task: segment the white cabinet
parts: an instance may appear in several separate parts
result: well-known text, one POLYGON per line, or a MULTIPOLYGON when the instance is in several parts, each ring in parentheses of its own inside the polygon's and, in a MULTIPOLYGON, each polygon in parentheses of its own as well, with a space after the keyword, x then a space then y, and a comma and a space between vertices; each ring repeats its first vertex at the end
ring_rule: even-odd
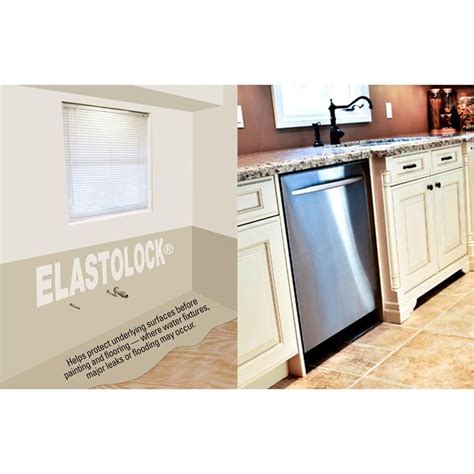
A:
POLYGON ((461 146, 454 146, 452 147, 447 147, 432 151, 432 169, 434 173, 442 172, 457 168, 462 167, 463 161, 463 155, 461 146))
POLYGON ((409 317, 419 297, 459 270, 469 271, 469 259, 467 250, 468 224, 468 202, 466 178, 468 174, 468 161, 463 159, 462 146, 452 146, 418 153, 371 159, 371 167, 382 292, 384 320, 401 323, 409 317))
POLYGON ((237 211, 238 225, 241 225, 268 217, 274 216, 278 214, 278 208, 273 177, 265 177, 267 178, 255 179, 248 183, 242 184, 238 187, 237 204, 237 211))
POLYGON ((238 387, 258 387, 265 388, 288 375, 287 361, 298 353, 295 313, 294 314, 289 270, 285 250, 284 237, 279 215, 240 226, 238 235, 238 387))
POLYGON ((464 177, 462 169, 457 169, 430 178, 422 179, 392 188, 393 211, 400 273, 400 282, 402 287, 408 290, 426 280, 434 274, 464 256, 467 252, 466 243, 466 231, 464 177))
POLYGON ((393 204, 393 219, 395 228, 397 248, 400 271, 400 280, 403 287, 410 288, 425 280, 438 270, 437 257, 435 211, 433 188, 430 177, 409 183, 397 186, 391 189, 393 204))
POLYGON ((434 177, 434 189, 436 216, 439 267, 442 269, 464 256, 467 251, 466 214, 465 206, 466 201, 465 192, 464 175, 462 169, 458 169, 453 171, 440 174, 434 177))
POLYGON ((473 230, 474 222, 474 182, 474 142, 466 142, 463 146, 463 158, 464 162, 470 165, 465 167, 466 173, 466 193, 467 197, 466 201, 467 227, 467 243, 470 266, 470 270, 474 272, 474 228, 473 230))

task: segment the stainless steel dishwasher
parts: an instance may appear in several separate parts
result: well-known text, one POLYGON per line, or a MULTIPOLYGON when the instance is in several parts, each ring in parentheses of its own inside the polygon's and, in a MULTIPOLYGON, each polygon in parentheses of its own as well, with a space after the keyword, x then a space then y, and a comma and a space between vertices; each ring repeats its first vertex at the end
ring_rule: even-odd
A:
POLYGON ((374 311, 379 303, 379 285, 368 162, 363 160, 346 164, 281 175, 281 185, 298 311, 305 353, 366 315, 374 311))

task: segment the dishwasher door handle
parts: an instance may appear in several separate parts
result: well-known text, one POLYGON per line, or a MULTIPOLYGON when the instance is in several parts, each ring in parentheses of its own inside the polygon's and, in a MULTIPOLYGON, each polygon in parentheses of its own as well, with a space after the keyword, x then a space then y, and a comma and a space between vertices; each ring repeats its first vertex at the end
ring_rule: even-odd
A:
POLYGON ((297 189, 291 192, 293 196, 306 194, 316 192, 322 191, 338 187, 340 187, 355 183, 363 180, 365 178, 362 176, 354 177, 338 181, 336 181, 315 185, 303 188, 297 189))

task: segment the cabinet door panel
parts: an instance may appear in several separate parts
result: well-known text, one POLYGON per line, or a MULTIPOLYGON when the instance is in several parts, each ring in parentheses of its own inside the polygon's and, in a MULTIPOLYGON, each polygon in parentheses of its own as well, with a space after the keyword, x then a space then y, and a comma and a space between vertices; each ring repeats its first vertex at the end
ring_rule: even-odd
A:
POLYGON ((239 386, 247 384, 293 356, 297 353, 296 331, 290 292, 290 287, 279 218, 272 218, 257 223, 244 226, 239 229, 238 282, 238 369, 239 386))
POLYGON ((442 269, 463 256, 467 254, 467 245, 465 203, 464 177, 462 168, 456 170, 438 175, 433 178, 435 182, 435 194, 437 235, 439 258, 439 264, 442 269))
POLYGON ((433 181, 429 178, 396 187, 392 189, 394 220, 395 225, 400 272, 401 285, 407 290, 415 286, 433 275, 438 269, 435 231, 434 202, 434 191, 427 188, 433 181))

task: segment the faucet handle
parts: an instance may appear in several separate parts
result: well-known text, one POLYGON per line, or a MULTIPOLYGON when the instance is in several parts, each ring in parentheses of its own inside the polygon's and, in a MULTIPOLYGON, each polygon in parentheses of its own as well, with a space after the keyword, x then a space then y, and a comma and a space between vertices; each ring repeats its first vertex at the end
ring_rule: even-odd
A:
POLYGON ((315 140, 313 144, 313 147, 319 147, 324 145, 320 137, 320 130, 321 122, 316 122, 318 123, 313 123, 312 126, 314 130, 315 138, 315 140))
POLYGON ((356 107, 360 109, 364 107, 364 103, 363 103, 359 105, 355 104, 353 104, 353 105, 349 107, 344 109, 345 112, 350 112, 354 111, 356 107))

